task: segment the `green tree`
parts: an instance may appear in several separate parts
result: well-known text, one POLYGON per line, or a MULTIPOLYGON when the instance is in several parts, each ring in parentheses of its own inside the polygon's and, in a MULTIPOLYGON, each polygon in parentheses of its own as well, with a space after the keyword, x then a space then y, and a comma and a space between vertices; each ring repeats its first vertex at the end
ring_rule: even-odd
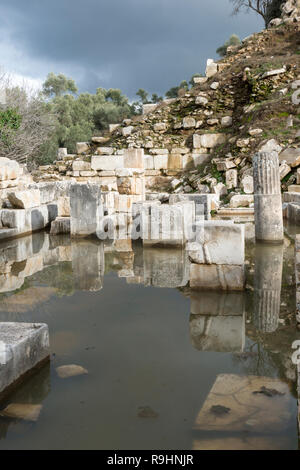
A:
POLYGON ((135 94, 140 97, 140 99, 143 104, 147 104, 148 102, 148 92, 147 92, 143 89, 139 89, 137 93, 135 94))
POLYGON ((55 75, 54 73, 49 73, 46 80, 43 85, 43 92, 45 96, 49 98, 53 96, 57 97, 67 93, 77 93, 78 89, 73 79, 69 78, 62 74, 55 75))
POLYGON ((163 97, 159 96, 155 93, 153 93, 151 98, 151 102, 154 103, 158 103, 162 101, 163 101, 163 97))
POLYGON ((225 44, 221 46, 215 51, 222 57, 224 57, 226 55, 228 47, 231 46, 237 46, 242 43, 241 42, 240 39, 237 35, 234 34, 230 36, 230 38, 224 43, 225 44))
POLYGON ((168 90, 165 94, 166 97, 170 99, 173 98, 177 98, 178 96, 178 92, 180 88, 179 86, 175 86, 177 87, 173 87, 168 90))

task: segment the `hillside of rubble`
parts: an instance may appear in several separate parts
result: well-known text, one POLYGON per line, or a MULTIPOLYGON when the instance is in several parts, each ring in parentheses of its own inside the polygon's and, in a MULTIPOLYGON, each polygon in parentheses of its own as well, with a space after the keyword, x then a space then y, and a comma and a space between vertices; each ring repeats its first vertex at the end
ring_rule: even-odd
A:
POLYGON ((278 24, 243 40, 241 45, 228 48, 226 56, 218 62, 208 59, 205 77, 195 77, 193 86, 188 92, 180 89, 178 99, 167 100, 158 105, 145 105, 143 115, 116 125, 112 125, 109 133, 95 137, 91 143, 79 143, 77 155, 64 155, 52 166, 41 167, 33 174, 36 180, 76 178, 77 181, 86 181, 96 176, 109 176, 102 171, 111 168, 90 166, 91 156, 104 155, 109 159, 122 153, 124 148, 143 148, 145 153, 145 166, 148 190, 174 192, 208 192, 217 194, 226 201, 230 194, 253 194, 252 155, 260 150, 279 152, 282 189, 286 190, 291 185, 300 183, 300 146, 300 24, 299 20, 278 24), (74 165, 74 159, 84 161, 83 165, 74 165))

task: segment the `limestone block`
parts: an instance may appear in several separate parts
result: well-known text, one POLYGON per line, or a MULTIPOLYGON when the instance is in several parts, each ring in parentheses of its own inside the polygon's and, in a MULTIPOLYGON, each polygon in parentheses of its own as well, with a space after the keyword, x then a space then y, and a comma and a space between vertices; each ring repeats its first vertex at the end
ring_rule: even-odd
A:
POLYGON ((219 133, 215 133, 217 134, 201 134, 203 135, 195 134, 193 136, 193 144, 194 148, 213 148, 218 145, 224 144, 226 142, 227 138, 225 134, 219 133))
POLYGON ((288 188, 288 192, 295 193, 299 193, 300 191, 300 185, 290 185, 288 188))
POLYGON ((98 154, 101 155, 112 155, 114 151, 114 148, 110 147, 98 147, 97 150, 98 154))
POLYGON ((279 161, 281 162, 285 162, 292 167, 296 167, 300 165, 300 147, 298 148, 288 148, 282 151, 279 156, 279 161))
POLYGON ((76 144, 76 148, 77 154, 81 154, 86 153, 89 151, 89 144, 86 142, 81 142, 76 144))
POLYGON ((203 96, 201 95, 196 97, 195 102, 196 105, 205 106, 208 104, 208 100, 206 96, 203 96))
POLYGON ((58 217, 51 223, 51 227, 50 234, 55 235, 62 234, 66 234, 70 233, 70 218, 68 217, 58 217))
POLYGON ((232 189, 237 187, 238 183, 238 173, 236 169, 231 169, 226 171, 226 185, 228 189, 232 189))
POLYGON ((144 166, 145 170, 154 170, 154 157, 151 155, 145 155, 144 160, 144 166))
POLYGON ((109 124, 109 132, 111 133, 118 129, 120 126, 120 124, 109 124))
POLYGON ((194 118, 190 117, 184 117, 183 120, 183 128, 186 129, 195 128, 196 124, 196 120, 194 118))
POLYGON ((90 171, 91 169, 91 163, 89 162, 79 160, 75 160, 74 162, 73 160, 72 169, 74 171, 90 171))
POLYGON ((244 225, 232 224, 221 221, 213 221, 200 224, 196 222, 196 243, 188 244, 187 249, 189 252, 189 256, 192 263, 212 265, 212 264, 221 265, 244 265, 245 257, 245 238, 244 225))
POLYGON ((150 114, 152 112, 157 108, 159 104, 155 103, 156 104, 144 104, 143 107, 143 115, 150 114))
POLYGON ((299 223, 300 225, 300 205, 299 205, 295 203, 288 203, 287 206, 287 218, 289 221, 294 223, 298 225, 299 223))
POLYGON ((57 160, 63 160, 68 154, 67 148, 59 148, 57 152, 57 160))
POLYGON ((13 180, 18 178, 22 173, 22 171, 19 164, 15 161, 4 157, 0 157, 0 181, 13 180))
POLYGON ((254 189, 253 178, 252 176, 248 175, 246 176, 244 176, 241 181, 241 186, 243 190, 246 194, 253 194, 254 189))
POLYGON ((218 64, 213 61, 215 60, 211 59, 209 59, 207 60, 206 73, 205 71, 207 79, 212 77, 218 73, 218 64))
POLYGON ((124 168, 137 168, 144 169, 144 150, 142 149, 124 149, 124 168))
POLYGON ((121 129, 121 131, 123 136, 125 137, 130 136, 132 132, 134 129, 134 127, 132 126, 127 126, 121 129))
POLYGON ((244 266, 226 265, 214 265, 196 264, 192 263, 190 269, 190 288, 198 290, 243 290, 244 286, 244 266))
POLYGON ((26 209, 40 206, 41 203, 40 198, 40 192, 38 189, 36 190, 33 189, 29 191, 13 191, 8 194, 8 198, 10 203, 11 203, 14 208, 26 209))
POLYGON ((168 169, 171 170, 181 170, 183 167, 183 162, 182 155, 180 154, 170 154, 168 157, 168 169))
POLYGON ((225 128, 228 127, 230 127, 232 124, 232 117, 230 116, 225 116, 221 118, 221 126, 225 128))
POLYGON ((104 216, 101 195, 101 191, 100 186, 88 184, 75 184, 71 186, 70 198, 71 216, 71 234, 73 237, 78 236, 86 236, 96 234, 102 217, 104 216))
POLYGON ((246 207, 250 207, 250 205, 254 203, 254 196, 252 195, 235 195, 231 198, 230 202, 230 206, 231 208, 246 207))
POLYGON ((144 198, 140 195, 130 195, 120 194, 116 193, 114 196, 115 200, 115 210, 116 212, 127 213, 131 213, 133 204, 137 202, 140 202, 144 198))
POLYGON ((207 77, 193 77, 193 81, 195 85, 201 85, 206 83, 208 79, 207 77))
POLYGON ((155 155, 168 155, 169 152, 168 149, 162 148, 152 148, 148 151, 152 154, 155 155))
POLYGON ((155 170, 168 169, 168 155, 155 155, 154 158, 154 168, 155 170))
MULTIPOLYGON (((193 164, 196 169, 198 165, 203 165, 201 164, 207 163, 211 160, 211 156, 207 153, 197 153, 193 152, 191 156, 193 163, 193 164)), ((200 148, 199 151, 201 150, 200 148)))
POLYGON ((108 171, 115 170, 118 168, 123 168, 124 166, 124 157, 121 155, 113 155, 109 156, 92 156, 91 161, 91 169, 97 171, 108 171))
POLYGON ((58 215, 60 217, 70 217, 70 197, 64 196, 60 196, 57 201, 58 215))
POLYGON ((167 123, 163 122, 159 122, 154 124, 153 128, 155 132, 164 132, 166 131, 168 126, 167 127, 167 123))
POLYGON ((28 372, 38 365, 46 361, 50 355, 48 326, 46 324, 28 323, 20 323, 2 322, 0 326, 0 393, 2 393, 28 372))

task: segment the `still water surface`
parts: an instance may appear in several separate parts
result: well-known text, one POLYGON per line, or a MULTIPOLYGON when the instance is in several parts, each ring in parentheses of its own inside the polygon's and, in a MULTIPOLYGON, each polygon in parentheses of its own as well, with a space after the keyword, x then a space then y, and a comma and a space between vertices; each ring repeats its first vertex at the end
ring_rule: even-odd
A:
MULTIPOLYGON (((250 244, 247 254, 247 290, 240 294, 191 293, 187 287, 188 261, 180 250, 143 250, 140 245, 134 245, 133 250, 124 243, 107 246, 92 242, 71 243, 68 238, 49 238, 46 233, 0 245, 1 264, 9 274, 1 275, 0 321, 43 322, 49 324, 51 347, 51 362, 21 386, 0 406, 1 410, 9 403, 25 403, 42 404, 42 410, 37 423, 0 417, 0 449, 149 449, 252 448, 298 449, 297 406, 295 386, 295 369, 291 362, 291 344, 298 337, 294 323, 295 295, 291 279, 293 268, 293 245, 286 239, 284 252, 277 251, 276 267, 269 266, 274 254, 266 255, 266 270, 283 269, 280 312, 268 311, 268 318, 264 319, 255 299, 260 286, 254 285, 255 269, 261 270, 264 248, 256 249, 250 244), (276 390, 282 384, 284 395, 270 397, 260 395, 265 401, 271 421, 263 429, 251 418, 242 428, 233 423, 211 429, 199 415, 217 379, 233 381, 245 376, 262 377, 261 386, 267 378, 273 378, 276 390), (68 364, 77 364, 89 370, 87 375, 63 379, 57 377, 56 368, 68 364), (282 414, 277 412, 283 402, 282 414)), ((214 404, 227 406, 221 399, 214 404)), ((278 277, 273 282, 278 286, 278 277)))

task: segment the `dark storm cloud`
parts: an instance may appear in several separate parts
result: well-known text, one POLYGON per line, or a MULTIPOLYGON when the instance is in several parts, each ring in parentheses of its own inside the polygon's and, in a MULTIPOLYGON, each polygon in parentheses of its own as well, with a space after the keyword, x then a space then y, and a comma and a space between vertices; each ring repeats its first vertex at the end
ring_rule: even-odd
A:
MULTIPOLYGON (((118 87, 132 97, 140 86, 152 92, 162 93, 183 79, 189 79, 194 72, 203 72, 207 58, 216 56, 215 51, 233 32, 243 37, 262 27, 262 23, 255 15, 242 15, 234 18, 230 16, 231 7, 228 0, 28 0, 1 0, 0 37, 3 30, 14 48, 22 50, 24 61, 35 64, 31 76, 39 78, 48 62, 50 71, 68 73, 79 82, 82 90, 94 91, 98 87, 118 87)), ((19 65, 11 64, 16 70, 19 65)))

